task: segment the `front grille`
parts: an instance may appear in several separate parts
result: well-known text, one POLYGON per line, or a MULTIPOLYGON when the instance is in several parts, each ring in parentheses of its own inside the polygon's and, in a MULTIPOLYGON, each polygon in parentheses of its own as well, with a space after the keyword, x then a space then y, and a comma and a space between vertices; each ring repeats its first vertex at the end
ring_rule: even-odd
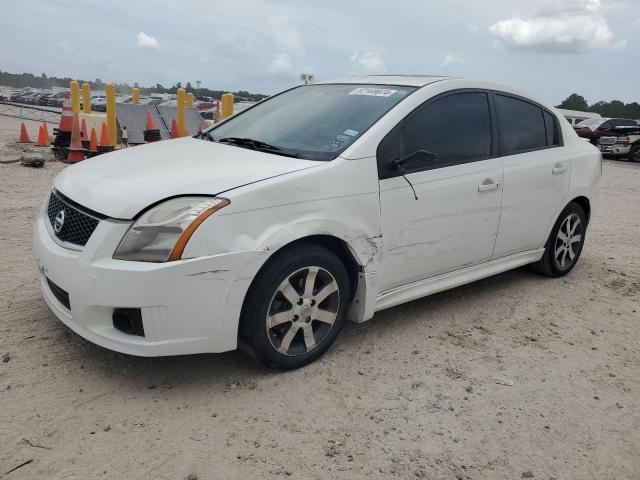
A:
POLYGON ((81 246, 85 245, 93 233, 101 219, 95 214, 89 214, 65 199, 55 191, 52 191, 49 198, 47 213, 54 235, 62 241, 81 246))
POLYGON ((612 145, 616 143, 617 139, 617 137, 611 137, 602 137, 599 139, 599 143, 602 145, 612 145))
POLYGON ((69 310, 70 310, 70 305, 69 294, 64 290, 57 285, 48 278, 46 278, 47 283, 52 293, 57 300, 69 310))

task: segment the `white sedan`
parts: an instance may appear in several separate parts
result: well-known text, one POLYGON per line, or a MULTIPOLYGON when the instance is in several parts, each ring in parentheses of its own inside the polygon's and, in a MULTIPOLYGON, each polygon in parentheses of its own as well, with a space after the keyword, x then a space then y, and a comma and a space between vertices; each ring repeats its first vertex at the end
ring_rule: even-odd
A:
POLYGON ((153 356, 229 351, 240 346, 261 363, 277 368, 297 368, 314 360, 329 348, 347 319, 363 323, 380 310, 527 264, 544 274, 557 278, 570 272, 581 254, 601 175, 601 156, 595 147, 580 139, 554 107, 505 86, 434 76, 371 76, 299 86, 274 96, 192 138, 164 141, 100 156, 71 166, 57 176, 36 223, 34 245, 44 297, 56 316, 79 335, 106 348, 134 355, 153 356))

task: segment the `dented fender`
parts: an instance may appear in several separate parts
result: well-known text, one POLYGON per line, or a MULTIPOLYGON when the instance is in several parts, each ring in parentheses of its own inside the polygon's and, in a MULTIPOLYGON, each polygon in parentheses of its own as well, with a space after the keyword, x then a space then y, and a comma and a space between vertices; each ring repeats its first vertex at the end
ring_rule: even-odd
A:
MULTIPOLYGON (((346 244, 365 276, 375 273, 378 260, 378 244, 380 240, 379 199, 377 172, 375 158, 356 160, 337 159, 315 167, 274 178, 227 192, 221 195, 230 200, 231 204, 208 218, 196 231, 185 249, 184 257, 252 251, 257 252, 256 261, 244 266, 235 276, 243 281, 243 289, 248 288, 247 279, 252 279, 273 254, 290 243, 315 235, 325 235, 334 237, 346 244), (344 182, 336 182, 335 178, 344 178, 344 182)), ((372 305, 377 292, 364 287, 373 284, 369 275, 367 282, 363 282, 359 300, 361 305, 372 305)), ((368 308, 363 308, 360 316, 368 315, 368 308)))

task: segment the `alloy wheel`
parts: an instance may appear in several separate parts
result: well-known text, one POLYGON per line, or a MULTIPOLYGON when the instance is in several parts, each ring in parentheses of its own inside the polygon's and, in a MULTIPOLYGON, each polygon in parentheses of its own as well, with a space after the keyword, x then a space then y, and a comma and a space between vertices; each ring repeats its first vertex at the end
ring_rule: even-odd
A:
POLYGON ((575 213, 571 213, 565 218, 558 231, 555 242, 554 257, 557 264, 560 269, 565 270, 571 267, 579 251, 583 236, 583 228, 579 217, 575 213))
POLYGON ((315 349, 327 336, 332 329, 337 318, 340 302, 340 293, 338 284, 332 274, 325 269, 317 266, 310 266, 298 270, 289 275, 278 287, 270 302, 265 324, 270 342, 275 349, 283 355, 292 356, 304 355, 315 349))

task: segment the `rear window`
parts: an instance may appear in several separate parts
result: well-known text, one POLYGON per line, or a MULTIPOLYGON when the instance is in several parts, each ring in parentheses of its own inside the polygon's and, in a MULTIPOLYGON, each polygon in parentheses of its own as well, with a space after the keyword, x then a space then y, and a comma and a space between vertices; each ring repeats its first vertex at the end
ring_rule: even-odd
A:
POLYGON ((496 94, 495 102, 500 132, 500 138, 502 154, 506 155, 543 148, 547 147, 547 131, 541 108, 531 103, 511 97, 496 94))

